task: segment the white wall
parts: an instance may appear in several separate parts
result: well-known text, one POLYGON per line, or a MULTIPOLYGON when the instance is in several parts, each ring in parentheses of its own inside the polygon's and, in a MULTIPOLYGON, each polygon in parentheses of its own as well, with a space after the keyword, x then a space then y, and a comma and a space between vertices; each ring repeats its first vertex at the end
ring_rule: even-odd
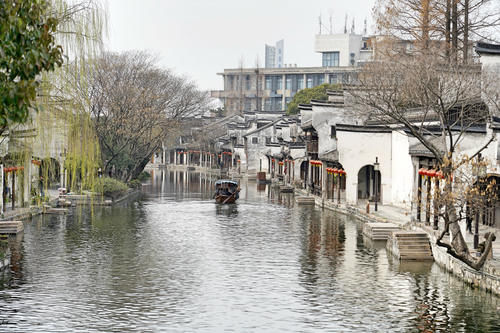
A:
POLYGON ((409 142, 408 138, 405 134, 397 132, 392 132, 391 152, 392 166, 392 189, 391 198, 392 204, 409 208, 411 205, 414 176, 413 167, 411 157, 409 154, 409 142))
POLYGON ((356 204, 357 198, 358 173, 363 166, 368 165, 373 165, 377 156, 380 164, 382 196, 381 195, 382 204, 390 204, 392 200, 391 192, 392 180, 391 182, 392 166, 392 153, 390 148, 392 144, 392 137, 391 133, 356 132, 340 131, 337 130, 339 161, 347 172, 346 185, 346 201, 351 204, 356 204))
POLYGON ((313 105, 312 120, 312 125, 317 132, 319 140, 318 145, 318 152, 320 156, 325 153, 332 151, 337 148, 337 141, 335 138, 331 138, 331 126, 334 126, 339 123, 346 124, 352 124, 353 119, 343 107, 313 105))
POLYGON ((315 42, 315 52, 339 52, 339 66, 351 66, 350 59, 350 53, 354 53, 356 62, 360 57, 360 51, 362 43, 362 36, 355 34, 345 34, 340 34, 316 35, 315 42))

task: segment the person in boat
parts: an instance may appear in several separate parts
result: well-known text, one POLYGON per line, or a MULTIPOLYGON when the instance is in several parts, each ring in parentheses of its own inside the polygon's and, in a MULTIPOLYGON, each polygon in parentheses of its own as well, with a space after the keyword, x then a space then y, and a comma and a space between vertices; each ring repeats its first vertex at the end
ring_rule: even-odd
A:
POLYGON ((217 184, 216 185, 216 189, 214 194, 214 198, 218 196, 222 196, 229 197, 234 196, 236 200, 237 199, 239 198, 239 189, 237 183, 231 182, 224 182, 224 181, 217 184))

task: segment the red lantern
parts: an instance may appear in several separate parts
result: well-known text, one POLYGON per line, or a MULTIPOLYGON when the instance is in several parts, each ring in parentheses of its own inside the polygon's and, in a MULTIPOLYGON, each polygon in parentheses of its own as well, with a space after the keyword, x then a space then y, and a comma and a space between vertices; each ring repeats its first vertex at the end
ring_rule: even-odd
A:
POLYGON ((427 175, 430 177, 435 177, 436 175, 436 170, 432 169, 430 169, 429 171, 428 169, 427 175))
POLYGON ((438 177, 440 179, 444 179, 444 175, 443 175, 442 171, 437 171, 436 173, 436 177, 438 177))

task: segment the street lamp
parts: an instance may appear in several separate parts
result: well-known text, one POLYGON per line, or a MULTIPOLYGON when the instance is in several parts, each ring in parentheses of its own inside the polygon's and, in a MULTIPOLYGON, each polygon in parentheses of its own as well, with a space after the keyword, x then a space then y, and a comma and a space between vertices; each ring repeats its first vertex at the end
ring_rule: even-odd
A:
MULTIPOLYGON (((481 162, 482 161, 481 154, 478 154, 478 165, 474 168, 474 172, 477 177, 477 183, 479 196, 481 196, 480 189, 481 191, 481 180, 485 178, 487 170, 486 169, 486 165, 482 165, 481 162)), ((479 209, 482 209, 476 207, 475 222, 475 228, 473 241, 473 245, 474 249, 478 249, 479 241, 479 209)), ((482 198, 480 202, 483 202, 482 198)))
POLYGON ((378 209, 378 194, 377 173, 379 170, 380 165, 379 167, 378 157, 376 157, 376 160, 373 167, 374 171, 374 181, 375 207, 375 211, 379 210, 378 209))

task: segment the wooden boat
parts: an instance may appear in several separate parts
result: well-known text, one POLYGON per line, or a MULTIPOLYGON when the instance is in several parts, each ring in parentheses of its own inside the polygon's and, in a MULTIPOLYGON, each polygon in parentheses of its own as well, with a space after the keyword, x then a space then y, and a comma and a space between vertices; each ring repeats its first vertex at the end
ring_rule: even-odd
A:
POLYGON ((234 203, 239 197, 239 193, 240 189, 238 184, 239 183, 235 181, 222 179, 215 182, 215 191, 214 196, 216 203, 227 204, 234 203))

